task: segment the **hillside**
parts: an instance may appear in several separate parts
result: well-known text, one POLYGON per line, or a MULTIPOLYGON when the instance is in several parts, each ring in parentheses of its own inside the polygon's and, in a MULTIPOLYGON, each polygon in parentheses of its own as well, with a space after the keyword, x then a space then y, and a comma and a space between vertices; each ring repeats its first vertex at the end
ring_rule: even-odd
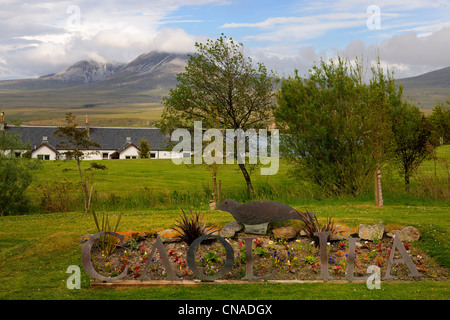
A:
POLYGON ((431 110, 435 104, 436 99, 444 101, 450 97, 450 67, 440 69, 417 76, 408 78, 399 79, 398 82, 404 86, 404 97, 421 106, 425 113, 431 112, 431 110))

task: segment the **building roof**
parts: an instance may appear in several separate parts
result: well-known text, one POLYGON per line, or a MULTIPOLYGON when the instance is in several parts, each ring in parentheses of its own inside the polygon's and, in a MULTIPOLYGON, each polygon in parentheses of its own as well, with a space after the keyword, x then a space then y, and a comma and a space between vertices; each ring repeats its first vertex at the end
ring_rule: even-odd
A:
MULTIPOLYGON (((90 140, 98 143, 102 148, 92 148, 92 150, 120 150, 125 145, 131 143, 138 145, 142 139, 147 140, 150 146, 153 151, 160 151, 167 150, 169 139, 168 135, 163 135, 159 129, 155 128, 142 128, 108 127, 90 127, 90 140)), ((24 143, 30 143, 31 148, 35 148, 42 144, 46 136, 47 144, 58 150, 61 150, 56 146, 64 140, 58 137, 53 134, 58 127, 56 126, 8 126, 4 129, 9 133, 18 133, 24 143)), ((84 130, 84 127, 79 128, 84 130)))

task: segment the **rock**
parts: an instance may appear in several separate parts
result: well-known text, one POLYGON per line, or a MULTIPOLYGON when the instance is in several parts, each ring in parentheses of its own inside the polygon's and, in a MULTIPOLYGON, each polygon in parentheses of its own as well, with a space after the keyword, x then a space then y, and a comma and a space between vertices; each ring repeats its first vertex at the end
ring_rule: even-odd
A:
POLYGON ((268 221, 267 223, 258 224, 254 225, 248 225, 244 224, 245 232, 246 233, 253 234, 264 235, 267 233, 268 223, 269 225, 268 221))
POLYGON ((355 229, 344 225, 338 224, 335 225, 336 229, 336 233, 331 236, 330 240, 344 240, 344 238, 348 237, 352 234, 357 232, 356 231, 355 229))
POLYGON ((383 237, 384 231, 384 225, 380 224, 374 225, 368 225, 362 224, 360 225, 359 226, 358 233, 358 237, 364 240, 369 240, 373 241, 375 240, 379 240, 383 237))
POLYGON ((157 234, 161 239, 163 243, 168 243, 175 242, 179 241, 178 237, 180 234, 176 230, 172 229, 168 228, 170 229, 165 229, 158 232, 157 233, 157 234))
POLYGON ((274 237, 278 239, 280 238, 285 239, 290 239, 295 238, 297 234, 297 230, 293 227, 291 226, 287 226, 289 227, 283 227, 275 229, 272 230, 274 237))
POLYGON ((417 228, 416 228, 412 226, 408 226, 400 230, 394 230, 392 231, 387 235, 393 237, 394 235, 399 237, 402 242, 412 242, 417 241, 420 239, 421 235, 417 228))
POLYGON ((243 225, 235 220, 227 224, 220 230, 219 235, 224 238, 230 238, 235 236, 235 234, 243 229, 243 225))

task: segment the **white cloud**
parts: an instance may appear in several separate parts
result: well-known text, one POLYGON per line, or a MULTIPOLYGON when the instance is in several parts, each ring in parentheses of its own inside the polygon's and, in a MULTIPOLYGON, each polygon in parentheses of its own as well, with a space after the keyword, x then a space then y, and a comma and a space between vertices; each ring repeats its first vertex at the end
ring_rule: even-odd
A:
POLYGON ((393 72, 396 78, 410 77, 445 67, 450 66, 450 27, 445 27, 427 35, 411 32, 394 36, 382 41, 378 44, 368 43, 360 39, 352 41, 343 48, 337 49, 318 50, 312 44, 296 50, 291 45, 276 45, 251 49, 247 50, 248 54, 256 60, 264 63, 269 69, 278 70, 278 75, 283 76, 292 75, 296 68, 300 74, 306 74, 311 67, 319 63, 321 58, 325 60, 334 59, 338 56, 352 61, 356 58, 362 60, 367 66, 374 65, 379 55, 383 69, 393 72))
POLYGON ((232 16, 222 13, 221 7, 208 7, 203 12, 201 6, 210 3, 221 5, 234 5, 226 0, 157 0, 147 1, 111 0, 106 3, 102 1, 76 0, 60 1, 52 0, 25 2, 18 0, 1 0, 0 7, 0 79, 36 76, 56 72, 82 59, 130 61, 146 51, 155 50, 179 52, 192 52, 196 41, 206 41, 201 25, 217 19, 217 36, 223 31, 230 32, 232 37, 244 43, 249 54, 270 68, 285 74, 292 73, 295 67, 303 74, 316 62, 342 54, 352 57, 359 54, 374 60, 379 49, 383 64, 391 66, 404 77, 450 65, 450 25, 447 14, 450 2, 445 0, 327 0, 304 2, 291 2, 272 16, 269 10, 255 10, 251 16, 257 19, 260 11, 267 13, 258 20, 245 21, 245 15, 236 15, 236 22, 232 16), (381 8, 381 30, 370 32, 365 24, 369 15, 366 10, 368 6, 375 4, 381 8), (205 15, 191 16, 179 10, 186 5, 192 5, 205 15), (182 29, 182 23, 192 22, 193 28, 182 29), (76 10, 67 10, 72 6, 79 7, 79 17, 76 10), (432 15, 420 14, 427 10, 434 10, 432 15))
POLYGON ((191 0, 187 1, 175 0, 133 1, 109 0, 107 4, 85 0, 75 1, 46 1, 26 2, 10 0, 0 4, 0 56, 3 62, 0 71, 0 79, 6 79, 15 74, 14 78, 26 76, 32 77, 55 72, 79 60, 92 58, 128 62, 144 52, 152 50, 168 50, 178 52, 191 52, 198 37, 189 34, 182 29, 162 27, 171 20, 171 14, 180 7, 186 5, 201 5, 214 2, 225 3, 217 0, 191 0))

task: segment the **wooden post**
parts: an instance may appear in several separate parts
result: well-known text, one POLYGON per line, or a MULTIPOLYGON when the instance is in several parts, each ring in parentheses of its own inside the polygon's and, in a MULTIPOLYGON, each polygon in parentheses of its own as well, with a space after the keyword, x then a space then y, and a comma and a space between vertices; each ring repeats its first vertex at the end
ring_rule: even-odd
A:
POLYGON ((374 173, 374 184, 375 200, 375 204, 377 207, 381 207, 383 206, 383 202, 381 184, 381 171, 380 169, 376 169, 374 173))

